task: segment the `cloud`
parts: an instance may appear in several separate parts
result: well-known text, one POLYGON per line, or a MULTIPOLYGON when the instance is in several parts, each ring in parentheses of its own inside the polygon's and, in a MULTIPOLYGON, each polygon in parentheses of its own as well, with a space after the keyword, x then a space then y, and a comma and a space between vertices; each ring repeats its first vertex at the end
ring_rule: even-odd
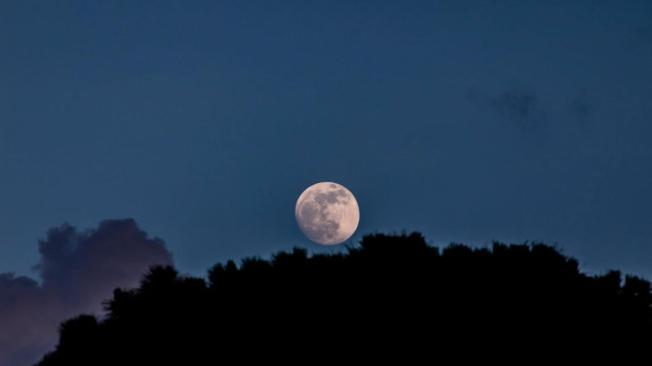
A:
POLYGON ((513 89, 515 90, 508 90, 500 94, 493 96, 488 99, 489 104, 499 113, 504 117, 511 121, 515 122, 524 127, 536 127, 543 118, 543 112, 539 104, 538 96, 535 93, 522 90, 513 89))
POLYGON ((574 118, 577 123, 581 126, 586 126, 593 116, 595 112, 595 106, 586 96, 579 95, 570 101, 569 106, 570 112, 574 118))
POLYGON ((466 91, 466 99, 471 103, 492 113, 502 121, 510 122, 514 126, 524 131, 543 132, 549 128, 566 128, 575 129, 580 128, 579 132, 585 132, 591 125, 596 114, 596 101, 583 93, 578 93, 574 98, 558 98, 555 104, 555 98, 546 98, 550 103, 543 104, 535 91, 520 88, 511 88, 495 93, 487 93, 471 88, 466 91))
POLYGON ((498 117, 522 128, 529 129, 536 129, 545 119, 545 114, 538 97, 535 92, 522 89, 512 88, 514 89, 508 89, 496 94, 488 94, 472 89, 468 90, 466 96, 467 100, 474 104, 491 109, 498 117))
POLYGON ((40 261, 35 267, 41 279, 41 284, 28 277, 18 277, 10 273, 0 273, 0 366, 16 366, 29 365, 37 361, 55 344, 59 322, 80 313, 100 313, 102 301, 109 298, 116 287, 134 287, 149 266, 159 264, 172 264, 172 258, 161 239, 149 237, 132 219, 120 220, 107 220, 100 223, 98 228, 81 232, 67 224, 49 230, 46 239, 39 241, 40 261))

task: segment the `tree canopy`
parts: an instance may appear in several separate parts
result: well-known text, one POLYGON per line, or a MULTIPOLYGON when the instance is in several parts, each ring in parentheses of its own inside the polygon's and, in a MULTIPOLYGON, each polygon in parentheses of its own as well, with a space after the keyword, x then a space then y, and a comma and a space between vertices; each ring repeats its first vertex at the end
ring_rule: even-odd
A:
POLYGON ((454 244, 442 249, 428 245, 420 233, 397 235, 370 234, 343 253, 309 255, 305 249, 277 253, 269 260, 246 258, 238 266, 233 260, 213 266, 205 279, 181 275, 172 267, 153 267, 144 277, 139 288, 131 290, 116 289, 112 298, 105 303, 106 317, 99 319, 90 315, 81 315, 62 324, 58 347, 40 362, 39 366, 162 364, 217 364, 230 357, 243 361, 285 359, 303 353, 330 357, 347 352, 378 355, 384 352, 418 354, 433 358, 453 345, 474 352, 483 349, 503 350, 516 347, 546 354, 571 350, 599 355, 625 350, 632 355, 645 355, 649 348, 652 329, 652 300, 649 281, 633 276, 622 276, 618 270, 595 276, 580 273, 577 261, 544 244, 507 245, 499 243, 485 249, 454 244))

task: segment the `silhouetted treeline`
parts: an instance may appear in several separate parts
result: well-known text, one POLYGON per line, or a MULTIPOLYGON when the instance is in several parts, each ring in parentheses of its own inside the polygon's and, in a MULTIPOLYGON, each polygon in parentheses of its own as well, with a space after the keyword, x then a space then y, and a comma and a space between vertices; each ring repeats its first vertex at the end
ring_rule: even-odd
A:
POLYGON ((343 254, 308 256, 304 249, 278 253, 270 260, 246 259, 238 266, 232 261, 214 266, 208 273, 208 280, 179 275, 172 267, 155 267, 145 276, 139 289, 116 290, 112 299, 106 303, 107 316, 101 320, 84 314, 61 325, 58 348, 42 360, 39 366, 88 365, 202 365, 242 363, 257 361, 299 360, 307 354, 305 361, 342 358, 353 353, 370 362, 391 355, 402 355, 404 363, 411 357, 426 357, 429 361, 457 352, 458 358, 514 355, 517 351, 529 354, 526 364, 535 359, 572 353, 585 359, 617 354, 649 357, 652 322, 650 282, 613 271, 601 276, 588 276, 579 272, 577 261, 546 245, 512 245, 494 244, 492 248, 473 249, 462 245, 452 245, 442 250, 428 245, 419 233, 398 236, 370 235, 343 254))

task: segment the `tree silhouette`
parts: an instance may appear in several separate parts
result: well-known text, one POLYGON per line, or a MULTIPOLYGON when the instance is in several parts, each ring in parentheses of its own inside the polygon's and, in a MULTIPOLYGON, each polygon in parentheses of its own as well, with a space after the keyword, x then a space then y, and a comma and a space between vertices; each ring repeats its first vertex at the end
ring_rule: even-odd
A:
POLYGON ((652 324, 652 298, 649 281, 611 271, 601 276, 588 276, 579 271, 577 261, 544 244, 520 245, 493 244, 492 248, 474 248, 454 243, 442 250, 428 245, 421 234, 370 235, 344 253, 310 255, 303 249, 277 253, 269 260, 248 257, 238 266, 232 261, 212 267, 208 272, 208 280, 180 275, 173 267, 154 267, 145 275, 139 288, 131 290, 116 289, 113 298, 106 302, 106 317, 100 320, 86 314, 61 324, 59 346, 40 361, 39 366, 103 365, 211 364, 258 361, 301 360, 302 354, 328 360, 355 354, 367 361, 382 359, 384 354, 400 355, 403 363, 415 355, 432 360, 459 349, 457 357, 494 355, 513 356, 519 351, 540 357, 573 353, 587 359, 612 355, 646 357, 651 344, 652 324))

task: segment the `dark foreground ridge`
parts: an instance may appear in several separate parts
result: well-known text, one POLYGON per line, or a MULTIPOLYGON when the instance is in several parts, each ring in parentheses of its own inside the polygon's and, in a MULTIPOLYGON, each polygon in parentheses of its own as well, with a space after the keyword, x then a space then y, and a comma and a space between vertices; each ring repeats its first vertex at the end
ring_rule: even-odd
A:
POLYGON ((613 354, 649 357, 652 320, 650 285, 647 281, 613 271, 601 276, 588 276, 579 272, 577 261, 546 245, 512 245, 494 244, 492 248, 472 249, 462 245, 452 245, 442 250, 427 245, 420 233, 398 236, 376 235, 366 236, 359 245, 342 254, 308 256, 304 249, 278 253, 270 261, 253 258, 244 260, 239 267, 231 261, 213 266, 207 280, 179 275, 172 267, 153 267, 137 290, 116 290, 112 299, 106 303, 107 315, 104 319, 83 315, 62 323, 58 348, 41 360, 40 366, 100 365, 231 364, 225 360, 236 358, 242 363, 257 360, 287 360, 309 354, 319 359, 354 353, 370 360, 386 354, 402 354, 405 359, 417 356, 435 359, 458 348, 466 350, 457 357, 480 356, 489 351, 493 354, 512 354, 518 350, 537 357, 574 352, 585 358, 613 354))

